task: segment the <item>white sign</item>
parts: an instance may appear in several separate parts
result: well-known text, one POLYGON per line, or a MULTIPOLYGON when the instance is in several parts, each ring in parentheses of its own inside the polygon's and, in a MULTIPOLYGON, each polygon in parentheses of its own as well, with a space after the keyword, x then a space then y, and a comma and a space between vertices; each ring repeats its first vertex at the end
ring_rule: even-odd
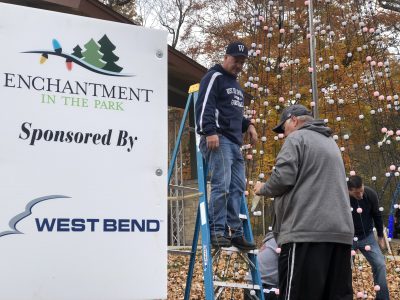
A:
POLYGON ((158 299, 167 297, 167 92, 167 33, 135 26, 5 4, 0 4, 0 268, 0 300, 81 300, 158 299))

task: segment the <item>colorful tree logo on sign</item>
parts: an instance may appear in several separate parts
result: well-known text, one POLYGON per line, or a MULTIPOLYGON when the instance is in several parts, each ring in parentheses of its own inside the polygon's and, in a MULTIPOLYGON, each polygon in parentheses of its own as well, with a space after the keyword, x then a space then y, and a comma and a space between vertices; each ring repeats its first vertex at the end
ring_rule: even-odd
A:
POLYGON ((85 44, 83 49, 80 45, 76 45, 73 49, 72 54, 63 53, 61 45, 55 38, 52 42, 54 51, 43 50, 26 51, 22 53, 41 53, 40 64, 44 64, 51 55, 63 57, 66 59, 66 67, 70 72, 73 68, 73 63, 74 63, 90 71, 104 75, 112 76, 129 77, 134 76, 130 74, 120 74, 123 68, 115 63, 120 59, 113 51, 116 50, 116 46, 111 41, 106 34, 99 40, 97 42, 92 38, 85 44))

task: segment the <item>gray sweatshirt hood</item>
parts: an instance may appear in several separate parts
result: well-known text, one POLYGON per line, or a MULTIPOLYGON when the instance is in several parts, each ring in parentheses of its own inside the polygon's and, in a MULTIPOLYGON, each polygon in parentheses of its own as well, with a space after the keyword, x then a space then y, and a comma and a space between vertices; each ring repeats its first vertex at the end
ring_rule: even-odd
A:
POLYGON ((309 130, 317 132, 323 135, 328 137, 332 135, 332 130, 328 127, 325 124, 323 120, 315 120, 307 122, 302 126, 297 130, 309 130))

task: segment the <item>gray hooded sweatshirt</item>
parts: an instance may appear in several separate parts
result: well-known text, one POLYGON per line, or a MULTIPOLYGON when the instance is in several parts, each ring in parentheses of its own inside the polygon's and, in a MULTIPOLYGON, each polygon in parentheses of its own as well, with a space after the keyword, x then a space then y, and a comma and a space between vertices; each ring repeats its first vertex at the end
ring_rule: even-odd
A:
POLYGON ((352 245, 354 231, 344 166, 340 151, 337 145, 331 136, 331 129, 324 126, 324 122, 319 119, 306 123, 287 137, 277 157, 275 168, 271 176, 262 188, 260 194, 275 198, 274 203, 275 217, 273 228, 279 245, 292 242, 332 242, 352 245))

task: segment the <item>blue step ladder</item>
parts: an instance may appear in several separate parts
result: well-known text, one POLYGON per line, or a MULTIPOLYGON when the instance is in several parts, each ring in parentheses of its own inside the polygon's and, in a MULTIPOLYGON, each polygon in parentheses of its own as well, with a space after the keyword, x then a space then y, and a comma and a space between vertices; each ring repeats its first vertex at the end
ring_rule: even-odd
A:
MULTIPOLYGON (((235 247, 223 248, 218 249, 214 254, 215 257, 223 251, 226 251, 230 253, 235 252, 247 263, 251 272, 252 284, 231 283, 226 281, 216 281, 213 272, 213 265, 212 246, 210 240, 210 231, 208 217, 207 184, 207 168, 199 148, 200 136, 196 133, 196 157, 199 193, 199 203, 196 220, 192 246, 190 254, 190 261, 185 290, 185 300, 189 300, 196 256, 200 229, 202 238, 202 255, 203 273, 205 292, 205 300, 211 300, 218 299, 224 289, 250 289, 250 294, 253 299, 264 300, 264 295, 258 266, 257 255, 257 250, 243 252, 235 247)), ((198 97, 199 83, 189 87, 187 102, 170 162, 168 173, 168 185, 169 185, 179 149, 182 135, 184 130, 184 126, 191 104, 195 105, 198 97)), ((243 221, 243 229, 246 240, 254 242, 245 195, 242 196, 240 216, 243 221)))

